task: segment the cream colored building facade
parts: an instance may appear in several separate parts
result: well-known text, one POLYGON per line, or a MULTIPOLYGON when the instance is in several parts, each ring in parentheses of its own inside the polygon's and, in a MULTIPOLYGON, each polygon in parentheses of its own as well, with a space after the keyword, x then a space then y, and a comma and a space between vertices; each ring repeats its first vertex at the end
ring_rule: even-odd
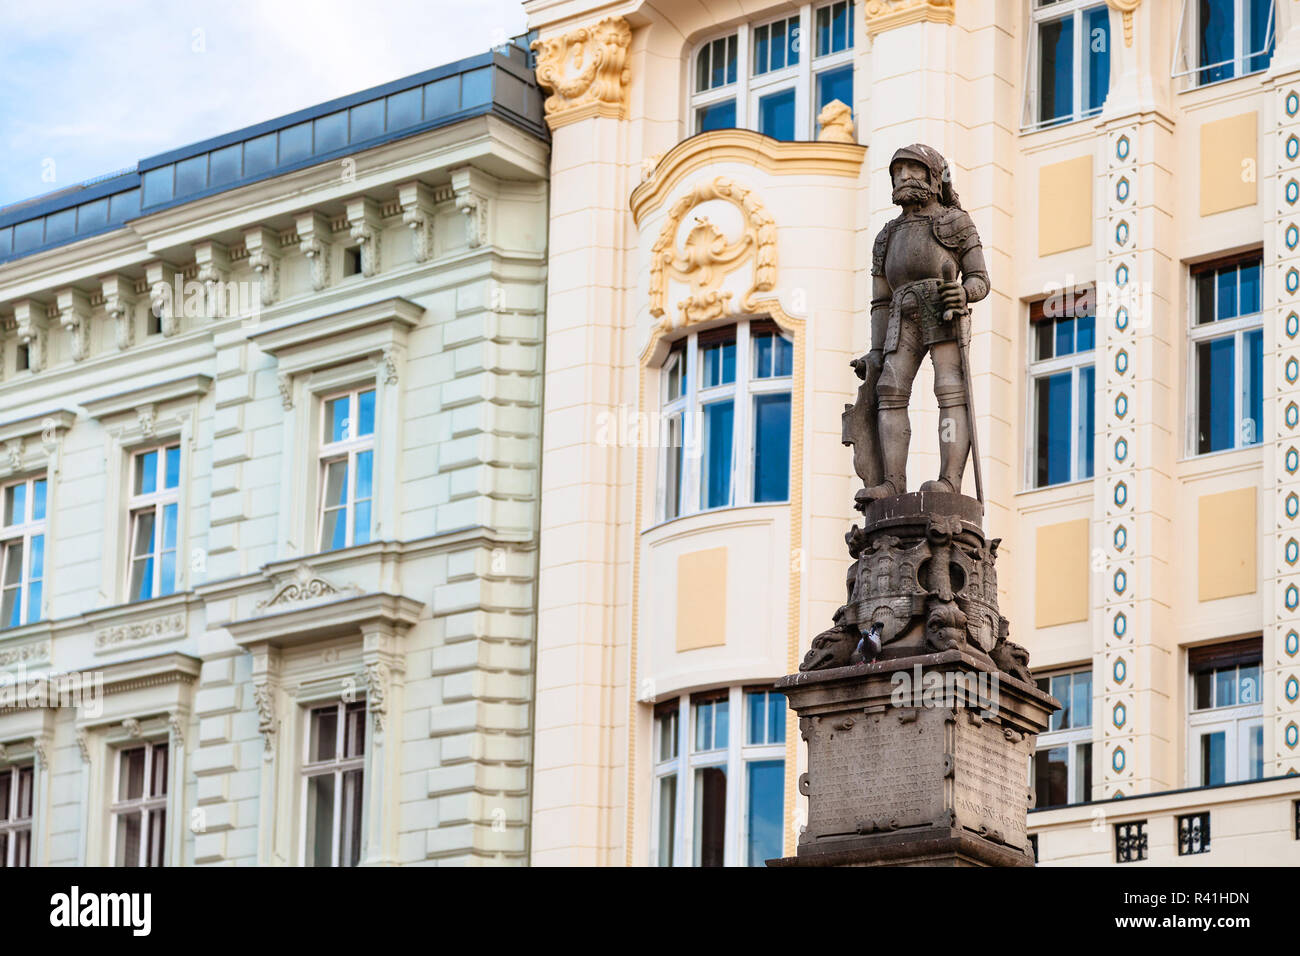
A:
POLYGON ((0 479, 4 614, 0 627, 0 865, 244 865, 523 864, 527 862, 548 152, 542 101, 522 42, 156 157, 124 173, 0 211, 0 479))
MULTIPOLYGON (((1001 538, 1001 605, 1036 672, 1070 707, 1039 743, 1030 827, 1041 864, 1300 862, 1300 471, 1300 8, 1290 2, 876 0, 854 3, 528 0, 552 140, 532 850, 534 865, 742 865, 795 849, 804 758, 793 721, 762 690, 791 670, 842 601, 854 481, 839 419, 857 384, 847 363, 868 348, 871 242, 892 215, 886 167, 896 147, 922 141, 941 149, 984 243, 994 290, 976 309, 971 357, 990 536, 1001 538), (848 63, 852 119, 823 107, 843 86, 848 63), (788 484, 771 483, 773 453, 788 456, 788 484)), ((912 484, 936 471, 936 414, 925 368, 915 384, 912 484)))

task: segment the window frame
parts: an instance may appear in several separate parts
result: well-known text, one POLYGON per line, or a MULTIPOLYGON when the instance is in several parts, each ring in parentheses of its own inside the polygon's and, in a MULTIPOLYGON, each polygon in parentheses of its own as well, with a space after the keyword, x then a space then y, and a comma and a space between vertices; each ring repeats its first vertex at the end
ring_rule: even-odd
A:
MULTIPOLYGON (((1083 103, 1086 54, 1090 53, 1090 46, 1084 23, 1084 14, 1098 7, 1106 8, 1109 18, 1109 8, 1104 0, 1056 0, 1050 3, 1035 0, 1030 5, 1026 60, 1023 87, 1025 91, 1021 122, 1021 132, 1035 132, 1098 117, 1104 109, 1106 99, 1097 108, 1085 109, 1083 103), (1040 29, 1043 25, 1067 18, 1072 19, 1074 35, 1072 54, 1072 100, 1070 114, 1049 119, 1039 119, 1042 92, 1038 73, 1040 50, 1040 29)), ((1107 50, 1108 66, 1113 75, 1114 65, 1107 50)), ((1109 98, 1112 76, 1108 76, 1107 94, 1109 98)), ((1112 36, 1108 18, 1107 23, 1107 36, 1112 36)))
MULTIPOLYGON (((698 109, 733 100, 735 104, 735 128, 758 131, 759 104, 760 98, 789 89, 795 90, 795 115, 792 141, 814 141, 817 137, 816 106, 817 82, 820 75, 853 63, 858 40, 854 24, 857 0, 826 0, 801 4, 792 11, 788 8, 779 14, 760 17, 724 30, 712 32, 690 46, 687 58, 686 107, 686 137, 698 135, 698 109), (754 32, 765 26, 798 19, 798 64, 754 75, 754 32), (714 41, 736 37, 736 81, 696 91, 696 80, 699 57, 714 41), (847 45, 842 49, 820 55, 816 48, 816 15, 819 10, 836 6, 839 2, 847 2, 847 45)), ((855 103, 848 103, 849 107, 856 113, 855 103)))
POLYGON ((333 818, 331 828, 331 867, 346 866, 342 862, 345 823, 343 809, 344 775, 358 770, 361 774, 358 795, 362 816, 359 830, 354 836, 359 865, 364 858, 363 853, 366 828, 366 762, 369 754, 366 744, 367 720, 370 715, 365 697, 361 696, 350 702, 343 699, 303 703, 301 759, 298 771, 300 796, 298 859, 300 867, 307 867, 312 836, 308 831, 308 810, 310 781, 313 777, 329 775, 334 776, 333 818), (315 761, 311 759, 311 745, 314 721, 317 713, 332 707, 336 710, 335 757, 327 760, 315 761), (345 757, 348 710, 360 704, 360 754, 345 757))
MULTIPOLYGON (((1243 443, 1243 392, 1246 333, 1264 329, 1265 303, 1264 287, 1265 273, 1262 250, 1256 253, 1228 256, 1193 264, 1186 273, 1188 307, 1186 316, 1187 350, 1185 383, 1187 408, 1187 424, 1184 448, 1188 458, 1200 458, 1258 447, 1263 444, 1264 424, 1262 420, 1258 423, 1258 441, 1243 443), (1230 447, 1203 452, 1199 451, 1199 372, 1197 366, 1197 348, 1205 342, 1233 338, 1234 361, 1233 406, 1233 428, 1234 444, 1230 447), (1231 266, 1238 268, 1253 261, 1257 254, 1260 268, 1259 312, 1228 319, 1217 319, 1198 325, 1196 319, 1199 309, 1197 275, 1212 270, 1216 277, 1219 270, 1231 266)), ((1268 403, 1268 396, 1265 392, 1261 410, 1261 420, 1268 403)), ((1216 279, 1214 283, 1216 315, 1219 285, 1216 279)), ((1261 378, 1266 364, 1261 360, 1261 378)))
POLYGON ((1241 29, 1246 25, 1245 12, 1249 0, 1233 0, 1234 49, 1233 58, 1203 65, 1192 65, 1196 57, 1200 34, 1197 12, 1198 8, 1193 6, 1193 0, 1183 0, 1175 40, 1170 77, 1183 84, 1174 83, 1178 92, 1187 92, 1265 72, 1269 67, 1276 52, 1277 29, 1276 14, 1276 0, 1270 0, 1264 49, 1253 51, 1245 49, 1247 30, 1241 29), (1233 68, 1232 76, 1200 82, 1201 74, 1231 64, 1233 68), (1246 70, 1250 60, 1268 53, 1268 62, 1258 70, 1246 70), (1184 65, 1180 70, 1180 60, 1184 65))
MULTIPOLYGON (((767 323, 773 320, 755 316, 702 331, 694 330, 675 341, 659 370, 659 456, 655 508, 656 524, 736 507, 789 504, 789 484, 783 501, 754 501, 755 449, 753 400, 761 395, 787 394, 791 395, 791 436, 797 424, 793 419, 794 365, 794 336, 772 321, 776 334, 790 346, 792 358, 790 375, 760 377, 754 374, 752 322, 767 323), (704 474, 703 407, 728 400, 732 402, 731 494, 728 504, 707 507, 703 505, 704 474), (734 328, 736 367, 733 382, 704 387, 699 336, 734 328), (669 515, 669 473, 675 449, 669 434, 669 421, 680 414, 682 418, 678 511, 669 515), (668 398, 669 364, 680 360, 682 393, 673 399, 668 398), (698 454, 690 453, 691 446, 698 442, 698 454)), ((769 334, 765 327, 758 334, 769 334)))
MULTIPOLYGON (((1093 716, 1096 684, 1091 681, 1092 669, 1089 665, 1054 670, 1035 675, 1035 679, 1051 682, 1054 677, 1071 676, 1071 689, 1075 675, 1085 673, 1090 675, 1089 721, 1085 726, 1072 723, 1070 727, 1055 731, 1046 730, 1037 735, 1034 753, 1029 758, 1029 786, 1037 798, 1036 758, 1038 752, 1063 747, 1068 748, 1067 761, 1067 802, 1063 804, 1035 804, 1035 809, 1070 806, 1088 802, 1092 799, 1092 780, 1081 780, 1083 766, 1082 747, 1086 745, 1091 747, 1093 743, 1093 716)), ((1073 701, 1065 702, 1067 708, 1073 713, 1073 701)))
POLYGON ((109 866, 117 867, 118 822, 121 817, 138 814, 141 818, 139 858, 138 867, 145 868, 154 866, 149 861, 150 853, 151 815, 159 810, 163 812, 162 844, 157 850, 158 866, 167 866, 168 841, 167 824, 171 792, 170 781, 174 756, 169 739, 143 741, 115 747, 112 751, 114 768, 109 808, 109 866), (145 793, 138 799, 120 799, 121 778, 125 755, 140 749, 145 751, 144 780, 145 793), (152 793, 155 755, 159 749, 167 750, 167 766, 162 778, 163 793, 159 794, 152 793))
POLYGON ((0 766, 0 776, 10 776, 9 805, 8 814, 0 819, 0 835, 5 836, 5 849, 0 858, 0 868, 30 868, 33 849, 37 786, 37 772, 34 763, 0 766), (24 773, 29 776, 28 799, 31 809, 27 816, 19 816, 21 785, 24 773), (25 861, 17 862, 17 837, 23 833, 27 836, 25 861))
POLYGON ((316 430, 316 463, 317 497, 314 537, 317 552, 335 551, 374 541, 376 491, 375 474, 377 466, 376 435, 379 429, 379 391, 373 380, 350 387, 323 392, 317 396, 318 423, 316 430), (328 407, 331 402, 344 397, 348 399, 348 422, 360 422, 360 396, 365 393, 373 394, 373 419, 370 433, 334 441, 328 441, 328 407), (366 452, 370 452, 370 495, 369 526, 366 530, 366 540, 361 542, 356 541, 357 457, 366 452), (340 461, 346 461, 347 500, 341 508, 326 508, 329 466, 340 461), (327 510, 343 510, 345 525, 345 542, 340 548, 324 547, 323 536, 327 510))
POLYGON ((45 586, 48 576, 49 557, 48 552, 49 537, 47 527, 49 518, 50 484, 47 473, 40 472, 0 483, 0 608, 3 608, 4 593, 14 589, 6 583, 11 549, 16 543, 21 550, 18 585, 20 621, 11 627, 7 622, 8 615, 0 614, 0 632, 38 622, 43 619, 48 590, 45 586), (13 525, 3 524, 3 510, 12 488, 24 486, 24 521, 13 525), (42 551, 41 574, 37 579, 32 574, 32 539, 40 536, 42 551), (35 489, 38 483, 44 484, 44 513, 40 519, 34 518, 35 489), (33 615, 30 589, 33 583, 40 584, 40 599, 33 615))
POLYGON ((159 443, 132 449, 128 457, 125 558, 125 573, 126 603, 140 603, 185 591, 184 537, 181 489, 184 483, 183 441, 177 436, 159 443), (154 513, 153 543, 147 556, 154 561, 149 597, 137 597, 133 585, 136 556, 134 551, 138 518, 146 512, 154 513), (176 540, 174 575, 170 590, 163 594, 161 586, 165 510, 167 505, 176 505, 176 540), (151 452, 157 453, 155 492, 136 494, 135 489, 138 463, 151 452), (166 452, 173 448, 177 451, 177 484, 170 488, 166 487, 166 452))
MULTIPOLYGON (((1028 323, 1026 370, 1026 433, 1025 489, 1032 491, 1061 487, 1068 484, 1090 481, 1096 476, 1097 396, 1097 343, 1098 329, 1095 304, 1091 302, 1081 314, 1093 318, 1093 347, 1085 351, 1075 350, 1065 355, 1042 360, 1036 357, 1036 326, 1042 323, 1054 324, 1064 318, 1076 321, 1075 334, 1077 343, 1077 316, 1074 306, 1070 306, 1070 314, 1033 320, 1034 304, 1030 306, 1031 317, 1028 323), (1071 429, 1069 477, 1062 481, 1037 484, 1038 442, 1037 399, 1037 381, 1067 371, 1071 374, 1071 429), (1093 473, 1088 475, 1081 474, 1080 445, 1082 422, 1079 401, 1081 375, 1086 368, 1093 368, 1093 387, 1091 393, 1093 405, 1093 430, 1088 439, 1093 446, 1093 473)), ((1092 294, 1085 289, 1065 294, 1068 301, 1075 302, 1086 295, 1092 300, 1092 294)))

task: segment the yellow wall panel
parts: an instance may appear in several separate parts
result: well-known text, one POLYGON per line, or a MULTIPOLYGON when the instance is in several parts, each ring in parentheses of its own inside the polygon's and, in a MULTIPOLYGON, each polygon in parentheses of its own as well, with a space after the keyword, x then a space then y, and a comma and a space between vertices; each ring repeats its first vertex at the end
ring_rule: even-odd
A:
POLYGON ((1254 593, 1257 588, 1256 489, 1251 487, 1233 491, 1200 496, 1198 508, 1198 595, 1200 601, 1254 593))
POLYGON ((1043 256, 1091 245, 1093 226, 1092 189, 1092 157, 1088 155, 1044 166, 1039 172, 1038 217, 1038 255, 1043 256))
POLYGON ((727 548, 720 547, 678 555, 677 561, 677 607, 676 648, 679 652, 725 644, 727 577, 727 548))
POLYGON ((1256 168, 1257 158, 1257 112, 1251 112, 1202 124, 1200 132, 1200 214, 1204 216, 1255 204, 1257 200, 1256 168))
POLYGON ((1041 526, 1037 529, 1035 559, 1035 626, 1040 628, 1088 620, 1089 611, 1089 519, 1084 518, 1061 523, 1041 526))

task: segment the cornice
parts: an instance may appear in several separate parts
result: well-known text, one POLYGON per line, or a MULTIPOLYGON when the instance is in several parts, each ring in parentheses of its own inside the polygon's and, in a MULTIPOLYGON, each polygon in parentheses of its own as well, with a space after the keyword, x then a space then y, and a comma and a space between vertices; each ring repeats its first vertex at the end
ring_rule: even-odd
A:
POLYGON ((175 683, 192 684, 198 680, 202 663, 200 659, 189 655, 173 652, 160 655, 107 664, 97 663, 93 669, 80 671, 97 679, 102 676, 104 693, 108 695, 122 693, 143 688, 175 683))
POLYGON ((196 399, 207 393, 212 383, 212 377, 201 374, 194 374, 89 400, 82 403, 91 417, 101 421, 124 413, 133 413, 142 406, 187 399, 196 399))
POLYGON ((712 167, 722 163, 734 163, 757 168, 776 175, 818 175, 858 177, 868 148, 858 144, 821 141, 809 142, 781 142, 751 130, 729 129, 702 133, 684 140, 665 153, 654 166, 650 177, 631 192, 630 204, 635 222, 639 225, 647 214, 662 205, 671 191, 684 177, 703 167, 712 167))
POLYGON ((402 595, 376 592, 330 600, 287 601, 284 605, 268 604, 266 613, 227 623, 225 627, 238 645, 245 647, 264 645, 280 648, 294 646, 340 636, 360 635, 367 629, 375 626, 403 632, 417 621, 423 603, 402 595), (275 610, 282 605, 286 610, 275 610))
POLYGON ((950 25, 955 22, 955 0, 870 0, 863 8, 867 33, 873 39, 882 33, 915 23, 928 22, 950 25))
POLYGON ((382 339, 400 343, 409 329, 418 325, 425 311, 424 307, 401 297, 389 297, 382 300, 343 311, 320 313, 305 319, 291 319, 276 325, 259 327, 249 332, 247 337, 263 351, 278 358, 283 372, 297 371, 305 363, 286 360, 311 350, 329 340, 344 336, 354 337, 365 332, 378 332, 382 339))
POLYGON ((17 439, 23 439, 69 428, 77 417, 76 412, 65 408, 60 408, 46 412, 0 423, 0 444, 17 439))

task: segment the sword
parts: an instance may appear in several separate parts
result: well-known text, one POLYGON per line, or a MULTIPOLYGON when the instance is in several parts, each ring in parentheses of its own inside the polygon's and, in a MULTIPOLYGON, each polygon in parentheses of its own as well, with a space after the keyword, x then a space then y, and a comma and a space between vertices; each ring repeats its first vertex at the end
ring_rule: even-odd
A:
MULTIPOLYGON (((961 361, 971 444, 971 451, 977 496, 980 503, 984 504, 984 498, 977 428, 973 404, 972 384, 968 352, 968 343, 964 343, 960 325, 960 318, 969 316, 969 308, 963 310, 949 309, 944 311, 943 322, 954 321, 961 361)), ((944 283, 956 280, 956 270, 951 261, 945 260, 941 267, 941 278, 944 283)))

